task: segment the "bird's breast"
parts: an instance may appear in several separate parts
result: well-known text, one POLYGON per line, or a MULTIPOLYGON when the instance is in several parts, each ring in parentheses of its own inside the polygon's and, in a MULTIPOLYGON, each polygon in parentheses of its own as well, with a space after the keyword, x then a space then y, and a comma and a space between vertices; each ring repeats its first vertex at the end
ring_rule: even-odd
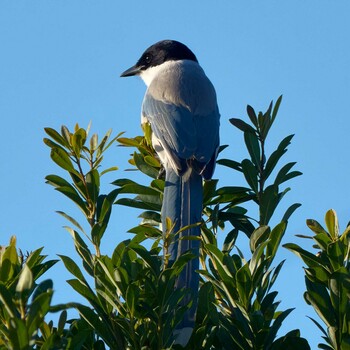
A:
POLYGON ((159 71, 157 75, 152 81, 148 88, 147 93, 151 95, 154 99, 167 103, 185 107, 193 114, 203 116, 212 114, 217 107, 216 94, 213 86, 201 67, 196 62, 188 61, 174 61, 173 64, 166 66, 163 71, 159 71))

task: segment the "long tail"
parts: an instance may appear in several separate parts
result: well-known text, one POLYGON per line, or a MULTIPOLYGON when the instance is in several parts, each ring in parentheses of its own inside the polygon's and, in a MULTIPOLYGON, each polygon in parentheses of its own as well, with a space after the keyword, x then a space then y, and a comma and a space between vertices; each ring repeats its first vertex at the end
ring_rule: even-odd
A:
MULTIPOLYGON (((202 177, 193 170, 191 170, 182 176, 177 175, 173 169, 169 168, 166 171, 166 179, 163 202, 162 212, 163 230, 166 228, 166 217, 170 218, 174 226, 173 232, 176 233, 183 227, 200 222, 202 215, 202 199, 203 195, 202 182, 202 177)), ((183 320, 177 329, 190 328, 194 327, 197 304, 199 283, 199 275, 195 272, 199 267, 199 240, 195 240, 185 239, 189 236, 200 236, 200 227, 197 226, 190 229, 186 230, 175 236, 173 243, 168 247, 169 261, 170 265, 180 256, 187 251, 190 251, 197 256, 188 263, 180 275, 176 284, 176 288, 183 288, 190 289, 192 293, 193 302, 192 306, 184 316, 183 320)), ((190 295, 183 303, 187 303, 191 297, 190 295)))

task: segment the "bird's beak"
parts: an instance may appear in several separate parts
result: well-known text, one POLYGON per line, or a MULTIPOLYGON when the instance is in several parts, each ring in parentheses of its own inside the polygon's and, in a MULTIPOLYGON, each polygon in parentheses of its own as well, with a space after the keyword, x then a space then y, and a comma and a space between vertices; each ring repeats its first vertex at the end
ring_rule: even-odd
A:
POLYGON ((142 67, 134 65, 134 66, 131 67, 125 71, 119 76, 121 77, 125 77, 137 75, 140 73, 142 67))

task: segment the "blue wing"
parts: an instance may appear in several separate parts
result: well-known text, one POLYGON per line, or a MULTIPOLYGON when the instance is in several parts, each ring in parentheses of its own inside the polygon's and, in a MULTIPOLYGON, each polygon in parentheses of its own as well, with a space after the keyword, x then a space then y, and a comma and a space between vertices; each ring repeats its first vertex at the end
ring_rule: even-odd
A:
POLYGON ((165 152, 171 163, 176 165, 177 171, 181 176, 190 167, 202 174, 204 178, 211 178, 215 165, 215 161, 219 144, 219 113, 217 109, 204 116, 194 114, 186 107, 155 99, 147 92, 143 102, 142 111, 142 115, 150 122, 152 130, 165 152))

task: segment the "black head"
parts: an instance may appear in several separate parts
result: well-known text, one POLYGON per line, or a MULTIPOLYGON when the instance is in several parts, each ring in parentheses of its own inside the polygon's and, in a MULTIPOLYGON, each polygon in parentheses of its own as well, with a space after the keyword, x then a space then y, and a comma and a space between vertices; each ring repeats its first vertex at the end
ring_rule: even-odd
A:
POLYGON ((186 60, 190 60, 198 62, 197 58, 191 50, 185 45, 180 42, 172 40, 164 40, 158 42, 151 46, 143 53, 141 57, 134 66, 130 68, 121 74, 121 77, 125 77, 139 74, 143 71, 151 67, 157 66, 167 61, 186 60))

